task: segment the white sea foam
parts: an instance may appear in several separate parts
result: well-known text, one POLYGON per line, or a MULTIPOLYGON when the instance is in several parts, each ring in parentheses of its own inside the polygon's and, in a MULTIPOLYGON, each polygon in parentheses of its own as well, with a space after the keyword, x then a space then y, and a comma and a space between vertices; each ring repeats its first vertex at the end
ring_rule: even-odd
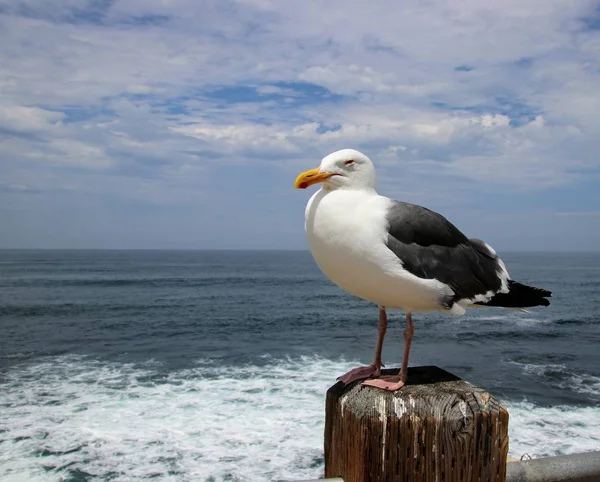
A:
POLYGON ((501 326, 512 326, 524 328, 533 327, 538 325, 551 324, 553 320, 546 318, 533 316, 533 314, 528 312, 523 312, 513 309, 504 310, 504 313, 499 315, 484 315, 477 316, 474 320, 474 322, 488 321, 497 322, 501 326))
MULTIPOLYGON (((95 480, 130 481, 153 479, 160 481, 254 481, 297 480, 322 477, 324 392, 338 376, 354 364, 315 358, 268 360, 265 366, 249 365, 241 367, 223 366, 209 360, 201 360, 195 368, 176 371, 160 378, 160 365, 149 363, 144 366, 99 362, 80 357, 63 357, 27 367, 14 368, 0 384, 0 479, 4 481, 53 481, 74 479, 77 472, 91 474, 95 480)), ((539 456, 596 449, 600 446, 600 408, 541 407, 525 402, 509 404, 511 419, 511 454, 539 456)))
POLYGON ((528 402, 509 403, 505 404, 509 411, 510 420, 509 427, 509 451, 511 456, 520 457, 526 454, 534 458, 546 456, 583 452, 600 449, 600 407, 574 407, 565 405, 548 407, 540 407, 528 402))
POLYGON ((490 326, 504 327, 509 326, 523 328, 533 327, 538 325, 549 324, 553 322, 549 319, 533 317, 531 313, 526 313, 513 309, 503 309, 500 314, 492 315, 479 311, 479 308, 472 308, 467 317, 459 317, 451 319, 451 324, 464 325, 480 325, 483 323, 490 326))
POLYGON ((564 364, 535 364, 531 363, 509 362, 515 365, 519 366, 524 373, 535 375, 541 377, 547 376, 551 374, 558 374, 559 378, 555 384, 558 388, 571 390, 588 395, 593 399, 600 400, 600 377, 594 376, 590 374, 578 373, 568 369, 564 364))

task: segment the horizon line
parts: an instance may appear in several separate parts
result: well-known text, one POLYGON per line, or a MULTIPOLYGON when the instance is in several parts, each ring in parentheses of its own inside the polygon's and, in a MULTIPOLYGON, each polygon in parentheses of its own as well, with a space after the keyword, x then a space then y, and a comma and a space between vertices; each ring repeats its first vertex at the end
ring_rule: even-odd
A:
MULTIPOLYGON (((73 248, 69 247, 53 248, 24 248, 0 247, 0 251, 150 251, 173 252, 264 252, 305 252, 310 253, 309 248, 210 248, 103 248, 93 247, 73 248)), ((564 250, 560 249, 552 250, 510 249, 506 250, 496 249, 497 252, 504 253, 519 253, 550 254, 554 253, 561 254, 600 254, 600 249, 596 250, 564 250)))

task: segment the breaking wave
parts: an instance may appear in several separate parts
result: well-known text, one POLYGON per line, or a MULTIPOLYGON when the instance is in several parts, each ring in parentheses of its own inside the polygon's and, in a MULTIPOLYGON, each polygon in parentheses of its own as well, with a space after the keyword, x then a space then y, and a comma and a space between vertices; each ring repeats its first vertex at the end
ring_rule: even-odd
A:
MULTIPOLYGON (((323 436, 324 394, 336 376, 353 366, 353 362, 310 357, 287 359, 266 359, 264 365, 224 366, 210 359, 199 360, 193 368, 167 372, 161 363, 125 364, 102 362, 80 356, 63 356, 29 364, 14 365, 0 380, 0 478, 4 481, 108 480, 133 481, 152 479, 159 481, 241 481, 300 480, 323 477, 323 436)), ((563 406, 541 407, 523 400, 507 403, 511 415, 510 452, 512 456, 543 456, 597 449, 600 444, 600 408, 563 406)), ((597 380, 583 389, 599 391, 597 380)))

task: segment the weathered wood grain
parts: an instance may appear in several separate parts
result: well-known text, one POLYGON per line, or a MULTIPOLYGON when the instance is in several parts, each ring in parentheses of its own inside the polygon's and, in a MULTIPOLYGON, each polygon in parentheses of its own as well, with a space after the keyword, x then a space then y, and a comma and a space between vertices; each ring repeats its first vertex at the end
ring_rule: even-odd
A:
MULTIPOLYGON (((508 412, 487 392, 437 367, 409 367, 408 384, 397 392, 389 392, 355 383, 345 387, 340 382, 328 389, 326 402, 325 445, 325 477, 343 477, 345 482, 423 481, 430 482, 504 482, 508 449, 508 412)), ((384 370, 384 374, 395 374, 398 370, 384 370)))

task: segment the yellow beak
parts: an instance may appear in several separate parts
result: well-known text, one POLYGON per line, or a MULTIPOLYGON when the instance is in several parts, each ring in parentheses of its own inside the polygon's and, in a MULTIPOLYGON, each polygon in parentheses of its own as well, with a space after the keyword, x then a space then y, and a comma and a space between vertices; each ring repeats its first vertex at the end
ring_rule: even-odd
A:
POLYGON ((295 189, 305 189, 310 186, 314 184, 322 182, 335 174, 331 173, 326 173, 320 172, 319 168, 315 168, 301 173, 296 179, 294 185, 295 189))

